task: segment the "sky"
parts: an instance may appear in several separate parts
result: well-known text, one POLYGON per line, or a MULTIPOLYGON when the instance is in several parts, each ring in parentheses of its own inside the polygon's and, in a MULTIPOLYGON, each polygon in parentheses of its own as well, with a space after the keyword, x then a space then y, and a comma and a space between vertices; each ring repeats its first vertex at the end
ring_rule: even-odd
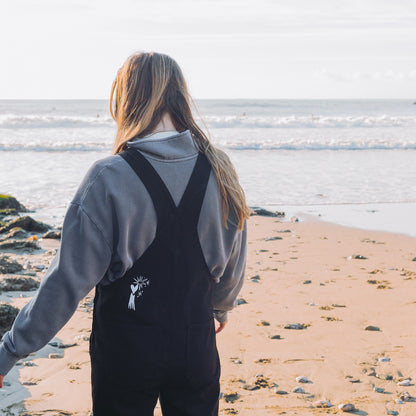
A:
POLYGON ((283 98, 310 99, 341 98, 416 98, 416 0, 126 0, 0 0, 0 99, 108 99, 112 82, 118 69, 130 54, 140 51, 154 51, 168 54, 176 60, 184 72, 193 98, 249 98, 276 99, 283 98))

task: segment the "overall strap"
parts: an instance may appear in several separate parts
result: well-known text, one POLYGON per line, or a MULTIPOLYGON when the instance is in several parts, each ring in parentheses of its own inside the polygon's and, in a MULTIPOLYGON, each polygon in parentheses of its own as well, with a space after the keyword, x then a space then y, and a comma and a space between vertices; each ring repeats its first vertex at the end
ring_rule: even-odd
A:
POLYGON ((198 222, 202 205, 206 191, 211 171, 211 165, 204 153, 199 153, 198 157, 191 176, 180 202, 177 208, 177 212, 179 216, 186 220, 189 225, 196 227, 198 222))
POLYGON ((171 195, 162 179, 147 159, 142 155, 140 151, 131 148, 127 148, 118 154, 125 159, 139 177, 146 188, 152 199, 157 216, 158 228, 160 229, 168 220, 169 214, 175 211, 176 207, 171 195))

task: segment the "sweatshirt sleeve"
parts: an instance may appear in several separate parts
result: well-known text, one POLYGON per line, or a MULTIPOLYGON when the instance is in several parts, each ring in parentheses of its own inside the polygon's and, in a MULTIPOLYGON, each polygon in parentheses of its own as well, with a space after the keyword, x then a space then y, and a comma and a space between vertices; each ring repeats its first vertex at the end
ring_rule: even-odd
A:
POLYGON ((104 276, 111 261, 112 249, 93 219, 87 214, 79 203, 71 202, 65 216, 62 229, 61 245, 47 270, 35 295, 20 311, 16 318, 10 331, 5 333, 0 344, 0 374, 6 375, 18 360, 27 356, 31 353, 40 349, 48 343, 67 322, 74 313, 79 303, 94 287, 104 276))
POLYGON ((247 246, 247 222, 245 221, 244 228, 236 236, 236 237, 231 254, 224 272, 219 281, 214 287, 213 299, 214 315, 215 319, 221 323, 225 322, 228 318, 228 311, 232 310, 237 304, 237 297, 243 285, 245 273, 247 246))

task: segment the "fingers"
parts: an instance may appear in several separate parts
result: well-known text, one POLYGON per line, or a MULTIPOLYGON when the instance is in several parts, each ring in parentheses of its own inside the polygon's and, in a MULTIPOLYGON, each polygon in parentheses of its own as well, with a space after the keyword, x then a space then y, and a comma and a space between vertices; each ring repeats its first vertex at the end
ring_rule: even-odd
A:
POLYGON ((0 388, 4 387, 3 386, 3 382, 4 376, 2 375, 0 375, 0 388))
POLYGON ((228 320, 224 322, 219 324, 219 326, 216 331, 216 333, 218 333, 223 330, 225 326, 228 321, 228 320))

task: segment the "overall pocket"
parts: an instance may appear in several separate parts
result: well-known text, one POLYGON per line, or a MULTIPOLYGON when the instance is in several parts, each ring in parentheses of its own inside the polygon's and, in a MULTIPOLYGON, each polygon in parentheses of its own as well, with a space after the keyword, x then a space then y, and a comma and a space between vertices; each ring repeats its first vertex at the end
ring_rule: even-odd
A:
POLYGON ((195 386, 200 386, 211 381, 215 378, 220 376, 220 361, 216 343, 216 339, 214 319, 213 318, 208 321, 200 323, 193 323, 188 327, 187 336, 187 364, 186 368, 188 380, 195 386))
POLYGON ((132 323, 119 322, 113 323, 105 323, 105 330, 96 341, 96 349, 102 351, 102 362, 105 367, 106 376, 119 386, 123 386, 123 388, 136 387, 139 385, 148 385, 159 380, 161 373, 162 345, 162 331, 160 327, 155 325, 140 325, 132 323))

